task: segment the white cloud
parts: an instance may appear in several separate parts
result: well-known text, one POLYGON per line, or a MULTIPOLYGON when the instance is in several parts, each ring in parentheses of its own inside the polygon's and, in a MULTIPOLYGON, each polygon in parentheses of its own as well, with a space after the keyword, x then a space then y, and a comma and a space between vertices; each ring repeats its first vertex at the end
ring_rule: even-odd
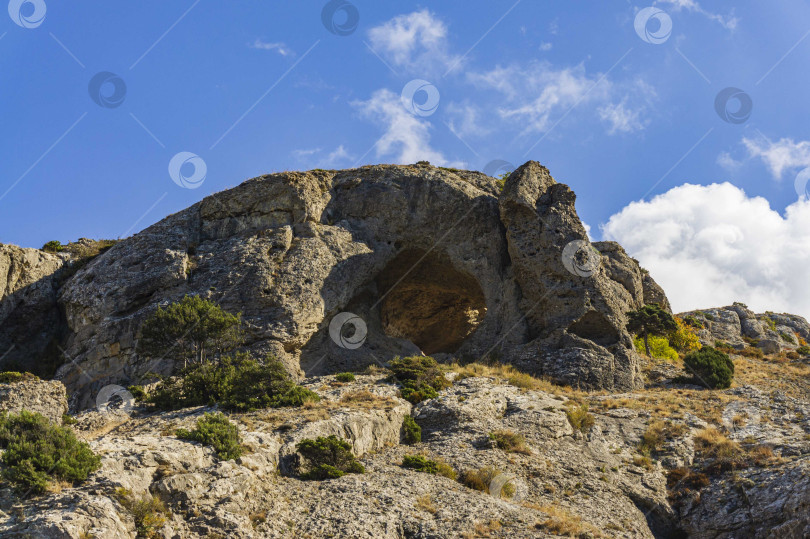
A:
POLYGON ((597 100, 602 100, 607 96, 611 83, 606 79, 597 84, 598 79, 587 76, 583 65, 559 69, 555 68, 548 62, 534 62, 526 67, 514 65, 506 67, 497 67, 485 73, 469 73, 468 78, 475 85, 496 90, 505 95, 506 103, 498 109, 502 118, 521 122, 525 125, 524 133, 546 131, 553 122, 552 117, 560 114, 576 104, 597 100))
POLYGON ((627 107, 627 99, 624 99, 620 102, 607 104, 597 109, 600 118, 609 124, 608 134, 612 135, 618 133, 630 133, 644 129, 647 122, 640 119, 641 110, 632 110, 627 107))
POLYGON ((678 12, 685 9, 685 10, 703 15, 711 20, 715 21, 728 30, 735 30, 740 20, 733 15, 733 11, 726 16, 710 12, 702 8, 696 0, 656 0, 654 4, 663 4, 668 5, 673 12, 678 12))
POLYGON ((742 142, 746 147, 750 156, 760 158, 769 168, 772 175, 775 179, 781 179, 784 171, 797 168, 810 166, 810 141, 795 142, 789 138, 783 138, 778 141, 774 142, 766 138, 753 139, 743 138, 742 142))
POLYGON ((362 116, 384 127, 385 131, 376 144, 376 154, 378 158, 385 156, 393 156, 394 162, 398 164, 411 164, 421 160, 425 160, 438 165, 450 165, 458 166, 458 163, 449 163, 442 153, 430 147, 430 130, 432 126, 427 120, 418 118, 407 112, 401 102, 400 96, 386 89, 381 89, 374 92, 368 101, 355 101, 350 104, 359 110, 362 116))
POLYGON ((256 38, 254 42, 248 46, 251 48, 261 50, 274 50, 279 54, 283 56, 294 55, 294 52, 290 49, 282 42, 266 42, 260 39, 261 38, 256 38))
POLYGON ((544 42, 539 46, 539 50, 544 52, 547 51, 551 50, 553 46, 552 43, 548 42, 544 42))
POLYGON ((343 145, 339 145, 337 148, 328 154, 326 161, 330 166, 342 162, 348 161, 352 159, 352 157, 344 147, 343 145))
POLYGON ((810 289, 807 285, 807 269, 810 265, 810 200, 799 201, 789 206, 782 215, 770 208, 768 201, 760 197, 749 197, 739 188, 729 183, 702 186, 687 184, 677 187, 646 202, 634 202, 610 218, 607 224, 601 226, 604 238, 620 242, 631 256, 635 256, 665 290, 675 310, 680 311, 726 305, 741 300, 758 312, 766 310, 783 311, 810 317, 810 289))
POLYGON ((368 35, 372 49, 397 67, 421 74, 443 71, 451 67, 460 67, 460 57, 450 54, 447 39, 447 26, 426 9, 398 16, 380 25, 370 29, 368 35))

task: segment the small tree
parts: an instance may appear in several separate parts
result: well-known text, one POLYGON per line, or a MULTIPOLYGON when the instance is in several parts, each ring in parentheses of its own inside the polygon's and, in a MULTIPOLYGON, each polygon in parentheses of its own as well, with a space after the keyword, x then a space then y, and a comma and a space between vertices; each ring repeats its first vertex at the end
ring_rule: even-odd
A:
POLYGON ((215 303, 198 296, 185 296, 181 301, 170 305, 165 309, 159 307, 156 312, 146 319, 141 328, 141 337, 138 342, 138 353, 153 357, 164 357, 176 360, 183 360, 185 368, 189 359, 194 359, 198 364, 202 364, 209 354, 220 354, 236 347, 242 342, 241 313, 234 315, 225 311, 215 303))
POLYGON ((671 314, 660 308, 658 304, 649 304, 638 310, 627 313, 628 317, 627 329, 631 332, 643 337, 645 346, 646 355, 650 356, 649 340, 648 339, 649 335, 665 336, 667 334, 678 329, 677 324, 671 314))

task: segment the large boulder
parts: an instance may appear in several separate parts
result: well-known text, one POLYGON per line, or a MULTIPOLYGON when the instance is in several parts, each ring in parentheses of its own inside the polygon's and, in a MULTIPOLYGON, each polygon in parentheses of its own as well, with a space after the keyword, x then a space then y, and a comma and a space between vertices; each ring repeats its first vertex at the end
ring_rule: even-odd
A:
POLYGON ((24 410, 42 415, 53 423, 62 424, 63 416, 68 410, 66 390, 63 384, 58 381, 43 381, 33 377, 10 383, 0 383, 0 411, 12 414, 18 414, 24 410))
POLYGON ((173 366, 165 361, 150 361, 135 354, 140 325, 158 307, 193 293, 212 299, 231 312, 242 312, 247 328, 247 345, 253 352, 275 354, 297 376, 334 372, 387 361, 396 355, 425 353, 440 358, 480 359, 487 356, 585 388, 629 389, 640 384, 639 363, 625 326, 627 313, 653 299, 667 306, 665 295, 618 244, 607 242, 591 246, 574 208, 575 194, 536 162, 529 162, 512 173, 502 191, 497 180, 480 173, 438 168, 422 163, 411 166, 372 166, 342 171, 287 172, 256 178, 205 199, 120 242, 82 268, 61 289, 58 300, 70 332, 62 346, 70 360, 56 374, 77 397, 76 405, 87 406, 103 385, 133 381, 146 371, 169 372, 173 366), (330 322, 343 311, 360 317, 346 322, 346 332, 354 325, 361 347, 343 341, 341 331, 330 333, 330 322))

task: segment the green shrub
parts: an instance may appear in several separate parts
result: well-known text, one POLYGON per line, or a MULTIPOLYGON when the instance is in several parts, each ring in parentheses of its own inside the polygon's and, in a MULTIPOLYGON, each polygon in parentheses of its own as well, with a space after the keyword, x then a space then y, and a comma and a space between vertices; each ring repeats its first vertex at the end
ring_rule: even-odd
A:
POLYGON ((180 438, 198 442, 212 447, 220 460, 230 460, 238 458, 242 453, 241 439, 237 426, 231 422, 221 413, 211 414, 205 413, 203 417, 198 419, 194 430, 178 429, 176 435, 180 438))
POLYGON ((695 377, 698 383, 713 389, 722 389, 730 387, 734 373, 734 364, 727 354, 714 348, 707 346, 698 351, 692 352, 686 355, 684 359, 684 364, 687 372, 695 377))
POLYGON ((218 355, 233 349, 239 345, 243 339, 241 328, 241 314, 234 315, 225 311, 215 303, 198 296, 185 296, 181 301, 171 304, 165 310, 161 307, 144 321, 141 327, 141 335, 137 343, 137 353, 150 357, 168 358, 178 361, 182 360, 186 368, 190 359, 201 365, 205 362, 209 354, 218 355))
POLYGON ((225 357, 218 361, 192 365, 181 371, 178 375, 161 381, 147 399, 159 408, 168 410, 194 406, 219 404, 225 410, 244 412, 265 408, 273 408, 291 406, 300 406, 308 402, 316 402, 320 400, 317 394, 296 384, 279 360, 271 356, 260 362, 243 353, 239 353, 232 357, 225 357))
POLYGON ((595 419, 589 412, 587 404, 582 404, 579 406, 570 406, 566 411, 566 415, 569 422, 574 429, 584 433, 588 433, 595 423, 595 419))
POLYGON ((130 385, 127 389, 136 401, 140 402, 144 402, 148 400, 148 396, 143 386, 137 385, 130 385))
POLYGON ((448 464, 441 460, 431 460, 422 455, 413 455, 403 457, 402 466, 409 469, 413 469, 420 472, 436 475, 440 475, 455 480, 457 476, 456 471, 448 464))
POLYGON ((404 418, 402 427, 403 435, 403 439, 406 444, 413 444, 421 442, 421 428, 412 416, 408 415, 404 418))
POLYGON ((8 384, 23 381, 27 381, 40 380, 37 376, 31 373, 27 372, 8 371, 0 373, 0 383, 8 384))
POLYGON ((53 253, 57 252, 61 252, 64 248, 60 241, 56 240, 51 240, 44 244, 41 250, 53 253))
MULTIPOLYGON (((665 337, 650 335, 648 338, 649 350, 652 358, 660 359, 677 360, 679 356, 676 350, 670 346, 669 340, 665 337)), ((644 339, 641 337, 636 337, 634 340, 634 344, 636 351, 640 354, 646 354, 644 339)))
POLYGON ((84 481, 88 475, 100 467, 100 458, 92 452, 88 444, 79 441, 70 428, 51 424, 44 416, 23 410, 19 415, 0 412, 0 449, 6 449, 1 458, 6 467, 3 471, 3 477, 13 484, 18 493, 31 492, 37 494, 45 492, 51 480, 59 480, 74 483, 84 481))
POLYGON ((327 437, 319 437, 315 439, 304 439, 296 445, 297 451, 309 462, 310 470, 300 476, 304 479, 311 480, 322 480, 338 478, 348 473, 364 473, 365 469, 361 463, 357 461, 351 451, 351 446, 347 441, 337 438, 334 434, 327 437))
POLYGON ((63 414, 62 417, 62 424, 65 425, 74 425, 78 423, 78 420, 74 417, 68 414, 63 414))
POLYGON ((157 532, 166 523, 169 512, 164 502, 148 493, 143 496, 138 497, 133 494, 126 488, 121 487, 115 490, 115 498, 124 508, 130 512, 134 519, 138 536, 150 539, 159 537, 157 532))
POLYGON ((795 340, 794 336, 784 332, 779 332, 780 336, 783 341, 793 344, 796 344, 796 340, 795 340))
POLYGON ((798 353, 805 356, 810 356, 810 346, 806 345, 800 347, 795 351, 798 353))
POLYGON ((530 454, 524 436, 507 430, 497 430, 489 434, 488 437, 495 442, 496 447, 505 451, 526 454, 530 454))
POLYGON ((436 398, 439 390, 449 387, 451 384, 446 378, 434 359, 427 356, 413 356, 393 359, 390 365, 395 377, 402 384, 401 397, 415 404, 427 399, 436 398))
POLYGON ((336 381, 346 383, 355 381, 355 376, 353 373, 347 372, 343 372, 345 373, 340 373, 335 376, 336 381))
POLYGON ((683 321, 685 324, 697 329, 703 329, 705 324, 693 315, 688 315, 683 318, 683 321))

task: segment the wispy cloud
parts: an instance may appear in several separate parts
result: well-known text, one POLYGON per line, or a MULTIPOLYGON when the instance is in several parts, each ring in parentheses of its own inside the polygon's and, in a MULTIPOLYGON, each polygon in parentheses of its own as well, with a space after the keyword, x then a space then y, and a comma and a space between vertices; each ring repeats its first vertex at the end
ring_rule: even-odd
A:
POLYGON ((259 38, 256 38, 253 43, 249 44, 249 47, 254 49, 274 51, 284 57, 296 54, 282 42, 266 42, 259 38))
POLYGON ((782 138, 775 142, 763 137, 758 138, 743 138, 742 141, 751 157, 759 158, 767 165, 774 179, 781 179, 784 171, 802 167, 810 166, 810 141, 802 141, 796 142, 790 138, 782 138))
POLYGON ((727 15, 722 15, 710 12, 701 7, 696 0, 656 0, 654 4, 662 4, 667 5, 670 10, 674 12, 678 12, 684 10, 702 15, 711 20, 715 21, 728 30, 735 30, 740 20, 733 14, 733 10, 727 15))

